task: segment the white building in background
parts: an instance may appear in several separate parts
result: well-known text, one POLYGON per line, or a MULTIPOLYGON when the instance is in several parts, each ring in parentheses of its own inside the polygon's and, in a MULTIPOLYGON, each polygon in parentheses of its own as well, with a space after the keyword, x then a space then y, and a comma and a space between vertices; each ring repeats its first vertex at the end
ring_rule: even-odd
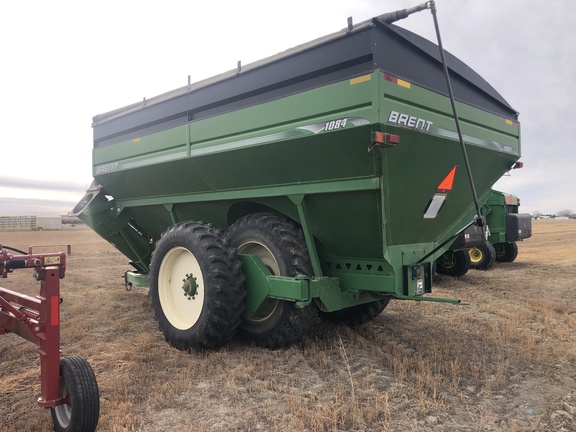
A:
POLYGON ((36 230, 40 231, 45 230, 62 230, 62 219, 60 215, 48 213, 27 214, 9 213, 0 213, 0 230, 36 230))

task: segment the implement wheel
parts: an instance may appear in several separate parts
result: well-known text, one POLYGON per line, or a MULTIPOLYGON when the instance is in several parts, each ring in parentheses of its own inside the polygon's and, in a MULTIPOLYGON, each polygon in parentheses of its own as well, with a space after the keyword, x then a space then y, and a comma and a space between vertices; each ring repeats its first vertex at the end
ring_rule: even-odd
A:
MULTIPOLYGON (((258 256, 266 267, 275 275, 283 276, 312 275, 312 269, 304 238, 301 229, 293 222, 274 214, 264 213, 258 213, 245 216, 231 225, 227 233, 227 237, 231 245, 236 248, 238 254, 246 254, 258 256)), ((240 331, 246 338, 261 346, 272 348, 276 348, 292 344, 300 340, 312 324, 314 319, 317 315, 317 306, 313 303, 305 307, 298 307, 295 302, 275 299, 266 299, 254 316, 249 317, 244 316, 241 324, 240 331)), ((246 287, 249 289, 249 280, 246 287)))
POLYGON ((459 250, 457 251, 446 251, 436 262, 436 273, 456 277, 460 277, 466 274, 470 268, 470 256, 467 250, 459 250))
POLYGON ((518 245, 514 242, 508 242, 506 243, 499 243, 495 245, 496 255, 496 261, 501 262, 513 262, 517 258, 518 252, 518 245))
POLYGON ((389 303, 390 299, 380 299, 380 300, 347 308, 333 312, 320 312, 320 317, 325 320, 335 323, 339 323, 351 326, 355 326, 367 323, 371 321, 378 316, 379 316, 389 303))
POLYGON ((210 348, 221 345, 232 337, 239 325, 244 308, 243 301, 245 294, 242 286, 243 278, 240 268, 241 264, 223 238, 221 232, 212 225, 194 221, 186 221, 172 226, 165 232, 157 243, 152 256, 150 271, 150 292, 153 309, 161 330, 172 345, 180 350, 210 348))
POLYGON ((485 243, 477 247, 468 250, 470 256, 471 264, 471 268, 482 270, 489 270, 493 265, 495 261, 496 257, 496 252, 494 246, 489 242, 485 242, 485 243))
POLYGON ((77 431, 90 432, 95 431, 98 423, 99 415, 99 393, 97 383, 92 369, 88 362, 83 358, 78 356, 69 356, 71 357, 62 358, 60 364, 60 396, 67 399, 66 403, 50 409, 54 427, 57 432, 70 432, 77 431))

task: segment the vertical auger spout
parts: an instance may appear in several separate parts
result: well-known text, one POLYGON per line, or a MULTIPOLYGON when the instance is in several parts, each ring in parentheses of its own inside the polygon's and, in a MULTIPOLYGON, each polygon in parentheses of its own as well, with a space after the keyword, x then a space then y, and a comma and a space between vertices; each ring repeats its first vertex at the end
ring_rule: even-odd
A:
POLYGON ((384 14, 379 17, 378 16, 379 20, 385 22, 389 24, 405 18, 414 13, 430 8, 430 2, 426 2, 428 3, 423 3, 418 5, 411 8, 404 9, 384 14))

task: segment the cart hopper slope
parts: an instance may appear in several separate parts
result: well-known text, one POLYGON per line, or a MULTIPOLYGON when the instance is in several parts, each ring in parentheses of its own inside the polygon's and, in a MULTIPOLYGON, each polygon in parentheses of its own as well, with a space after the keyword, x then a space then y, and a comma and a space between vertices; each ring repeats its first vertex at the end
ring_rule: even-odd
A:
MULTIPOLYGON (((475 211, 437 46, 407 30, 375 18, 269 58, 141 102, 94 117, 93 185, 73 212, 128 257, 140 272, 148 274, 154 244, 168 228, 182 221, 205 221, 224 231, 248 213, 273 213, 301 225, 315 276, 337 276, 341 292, 365 290, 394 298, 411 297, 422 291, 416 278, 408 277, 408 266, 430 264, 448 247, 451 239, 474 220, 475 211)), ((479 75, 449 53, 447 58, 464 140, 479 198, 485 197, 494 183, 515 164, 520 155, 518 113, 479 75)), ((362 295, 342 296, 330 306, 320 305, 329 310, 350 306, 345 297, 361 303, 362 295)))

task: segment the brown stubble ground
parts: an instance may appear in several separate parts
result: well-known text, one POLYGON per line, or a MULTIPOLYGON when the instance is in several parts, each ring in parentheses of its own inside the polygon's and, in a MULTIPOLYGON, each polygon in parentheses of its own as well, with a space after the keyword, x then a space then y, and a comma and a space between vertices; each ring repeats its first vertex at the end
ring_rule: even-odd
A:
MULTIPOLYGON (((288 349, 270 350, 255 347, 236 339, 215 351, 185 353, 168 346, 153 319, 147 290, 136 288, 125 291, 122 276, 129 267, 125 258, 89 229, 78 227, 58 232, 1 232, 0 243, 25 250, 31 245, 73 245, 66 276, 62 283, 62 355, 81 355, 88 359, 96 374, 101 395, 100 431, 541 431, 576 431, 576 238, 576 221, 533 221, 534 236, 520 244, 517 262, 497 265, 489 272, 471 271, 459 280, 437 276, 433 296, 459 298, 468 304, 460 306, 422 302, 392 302, 385 312, 372 322, 354 329, 318 321, 304 341, 288 349)), ((35 404, 40 391, 39 358, 34 345, 10 333, 0 337, 0 431, 50 431, 52 426, 49 413, 35 404)), ((0 281, 1 286, 36 296, 39 287, 28 270, 21 270, 0 281)))

